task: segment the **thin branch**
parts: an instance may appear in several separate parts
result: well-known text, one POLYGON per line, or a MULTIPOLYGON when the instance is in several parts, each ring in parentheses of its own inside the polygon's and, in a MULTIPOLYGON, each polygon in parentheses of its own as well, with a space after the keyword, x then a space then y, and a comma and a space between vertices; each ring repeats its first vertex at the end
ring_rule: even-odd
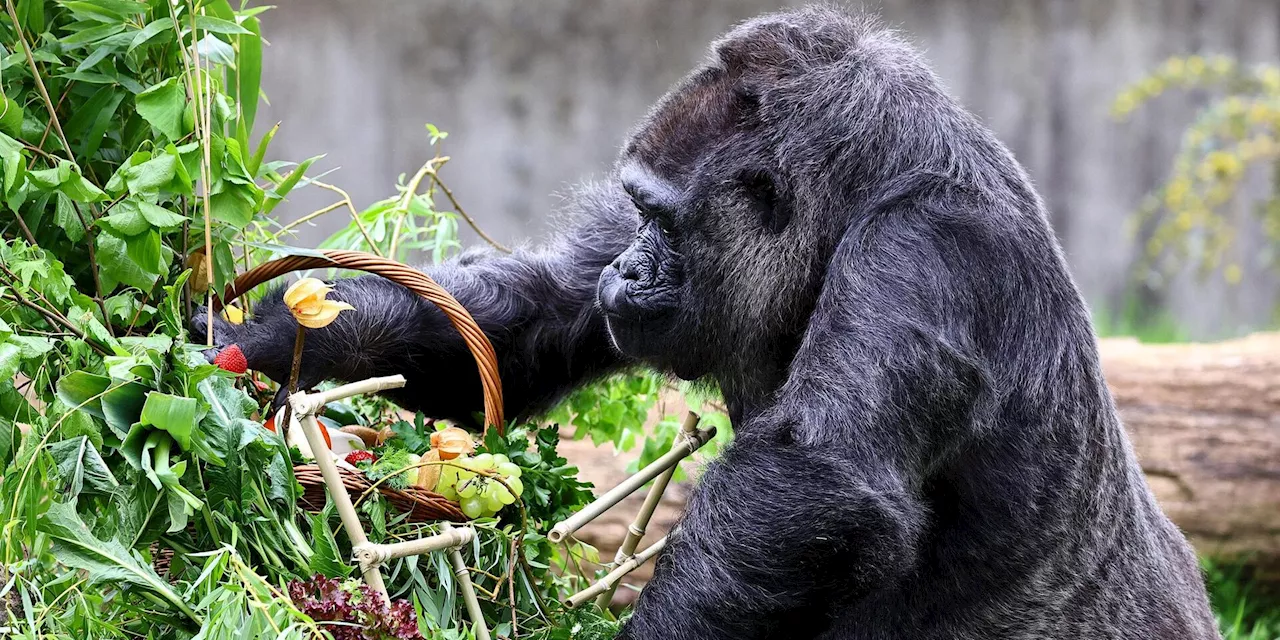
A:
POLYGON ((455 210, 479 236, 496 249, 505 253, 512 253, 511 249, 495 240, 479 227, 478 223, 463 209, 451 191, 440 178, 437 172, 438 166, 442 166, 449 159, 446 155, 437 166, 432 166, 428 173, 436 184, 440 187, 455 210))
POLYGON ((401 215, 397 218, 388 252, 390 258, 394 260, 402 226, 405 220, 410 214, 410 207, 423 179, 433 170, 433 165, 443 160, 439 157, 431 159, 417 171, 406 186, 405 190, 395 208, 401 215))
POLYGON ((14 211, 14 215, 24 236, 29 244, 32 246, 37 246, 37 243, 31 231, 18 211, 14 211))
POLYGON ((32 50, 24 34, 12 0, 5 0, 7 12, 13 22, 15 31, 24 51, 28 63, 31 69, 36 86, 49 111, 50 117, 53 124, 68 156, 71 156, 71 149, 57 116, 56 107, 50 97, 44 84, 33 56, 32 50))
POLYGON ((83 228, 87 241, 87 248, 92 278, 94 282, 96 293, 94 298, 103 316, 103 324, 110 336, 114 337, 108 312, 105 306, 103 286, 100 278, 95 246, 96 234, 88 223, 78 204, 72 200, 72 205, 83 228))
POLYGON ((343 202, 347 207, 353 219, 369 247, 371 251, 380 257, 383 257, 381 252, 374 242, 360 219, 359 213, 355 208, 353 203, 348 193, 339 187, 316 180, 311 180, 310 183, 318 187, 326 189, 337 193, 343 198, 343 202))
POLYGON ((345 202, 340 201, 306 215, 283 226, 278 233, 285 233, 320 216, 345 206, 345 202))
POLYGON ((53 325, 64 327, 78 338, 83 340, 102 355, 111 355, 112 351, 88 336, 68 320, 32 302, 14 288, 12 297, 8 295, 0 295, 0 299, 6 299, 15 301, 39 313, 53 325))

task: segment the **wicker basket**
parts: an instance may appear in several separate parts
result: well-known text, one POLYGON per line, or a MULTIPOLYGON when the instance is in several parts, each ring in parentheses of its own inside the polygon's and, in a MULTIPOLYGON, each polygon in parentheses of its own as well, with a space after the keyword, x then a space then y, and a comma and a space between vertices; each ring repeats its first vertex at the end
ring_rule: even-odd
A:
MULTIPOLYGON (((493 346, 467 310, 428 275, 395 261, 358 251, 333 250, 322 252, 322 256, 290 256, 265 263, 241 275, 227 287, 221 300, 214 301, 216 310, 254 287, 289 272, 320 268, 335 268, 356 270, 378 275, 398 283, 436 305, 449 319, 463 339, 474 358, 479 372, 484 396, 485 424, 502 430, 504 424, 502 392, 496 355, 493 346)), ((467 520, 457 504, 434 492, 416 488, 401 490, 379 485, 377 489, 400 512, 408 513, 411 521, 449 520, 461 522, 467 520)), ((326 502, 324 481, 316 465, 301 465, 294 468, 297 479, 305 489, 299 505, 315 511, 323 508, 326 502)), ((343 482, 354 501, 359 500, 373 485, 363 474, 339 467, 343 482)))

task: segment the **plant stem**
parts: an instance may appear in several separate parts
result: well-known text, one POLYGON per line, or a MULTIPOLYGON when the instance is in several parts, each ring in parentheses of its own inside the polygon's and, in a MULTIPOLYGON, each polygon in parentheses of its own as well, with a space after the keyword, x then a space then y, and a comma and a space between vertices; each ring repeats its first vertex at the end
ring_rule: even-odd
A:
POLYGON ((280 229, 279 233, 285 233, 320 216, 345 206, 345 202, 340 201, 306 215, 285 225, 280 229))
POLYGON ((94 231, 85 219, 84 215, 77 202, 72 201, 73 207, 84 230, 92 278, 94 282, 96 294, 94 298, 103 316, 103 324, 110 336, 114 337, 111 327, 110 319, 105 306, 103 289, 96 258, 95 242, 96 236, 94 231))
MULTIPOLYGON (((77 337, 103 355, 109 355, 113 353, 111 349, 86 334, 58 312, 46 309, 26 298, 15 286, 12 290, 13 299, 6 296, 0 296, 4 299, 12 299, 39 313, 52 324, 65 328, 77 337)), ((7 273, 9 269, 4 269, 7 273)))
MULTIPOLYGON (((305 327, 298 323, 295 340, 292 364, 288 381, 286 387, 288 394, 292 395, 298 391, 297 387, 305 338, 305 327)), ((283 421, 279 428, 282 436, 287 435, 287 431, 291 423, 292 407, 291 402, 285 402, 284 406, 283 421)))
POLYGON ((64 134, 56 113, 56 107, 50 97, 39 72, 30 46, 23 32, 12 0, 5 0, 6 8, 14 26, 15 32, 23 48, 28 63, 31 69, 36 86, 49 111, 51 121, 64 147, 64 152, 71 158, 71 148, 64 134))
POLYGON ((360 217, 348 193, 344 190, 336 186, 312 179, 311 184, 337 193, 343 198, 343 202, 347 207, 351 214, 353 220, 357 226, 369 247, 371 252, 380 257, 384 257, 380 250, 374 242, 360 219, 360 217))
POLYGON ((38 245, 30 229, 26 224, 20 213, 15 211, 14 216, 24 236, 29 244, 34 247, 38 245))
POLYGON ((429 161, 418 170, 408 183, 395 209, 400 214, 396 221, 388 253, 390 259, 395 259, 397 246, 399 241, 401 228, 405 219, 410 215, 410 207, 413 199, 416 195, 422 181, 433 169, 434 164, 442 160, 438 157, 429 161))
POLYGON ((214 343, 214 314, 212 314, 215 283, 211 226, 211 202, 210 198, 211 162, 211 95, 212 87, 203 85, 203 74, 196 45, 197 41, 196 15, 193 6, 189 4, 190 9, 192 36, 191 57, 194 64, 193 83, 196 99, 192 107, 197 110, 195 119, 200 129, 203 150, 201 169, 202 201, 204 212, 204 255, 208 286, 206 295, 208 308, 206 334, 207 346, 212 347, 214 343))

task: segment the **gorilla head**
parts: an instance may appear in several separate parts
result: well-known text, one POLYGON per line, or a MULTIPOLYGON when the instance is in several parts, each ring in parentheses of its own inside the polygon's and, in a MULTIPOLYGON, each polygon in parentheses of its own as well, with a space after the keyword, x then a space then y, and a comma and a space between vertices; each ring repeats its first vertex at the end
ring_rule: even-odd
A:
POLYGON ((613 342, 621 351, 689 379, 712 373, 728 393, 753 396, 777 387, 812 313, 833 250, 879 180, 909 167, 902 138, 912 133, 900 116, 916 105, 938 97, 931 71, 893 38, 870 32, 860 46, 878 51, 848 65, 850 17, 837 11, 812 11, 761 18, 738 27, 712 46, 709 58, 660 100, 626 142, 617 164, 617 178, 640 217, 634 242, 600 274, 598 297, 613 342), (887 93, 891 83, 911 88, 911 93, 887 93))

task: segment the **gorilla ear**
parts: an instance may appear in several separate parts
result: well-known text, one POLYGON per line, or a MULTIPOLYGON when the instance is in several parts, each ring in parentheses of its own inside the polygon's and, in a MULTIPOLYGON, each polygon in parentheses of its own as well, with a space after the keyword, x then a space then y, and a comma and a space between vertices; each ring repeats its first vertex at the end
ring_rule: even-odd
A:
POLYGON ((773 177, 768 172, 761 170, 750 170, 740 175, 738 181, 756 218, 764 229, 775 235, 781 233, 791 221, 791 206, 780 195, 773 177))

